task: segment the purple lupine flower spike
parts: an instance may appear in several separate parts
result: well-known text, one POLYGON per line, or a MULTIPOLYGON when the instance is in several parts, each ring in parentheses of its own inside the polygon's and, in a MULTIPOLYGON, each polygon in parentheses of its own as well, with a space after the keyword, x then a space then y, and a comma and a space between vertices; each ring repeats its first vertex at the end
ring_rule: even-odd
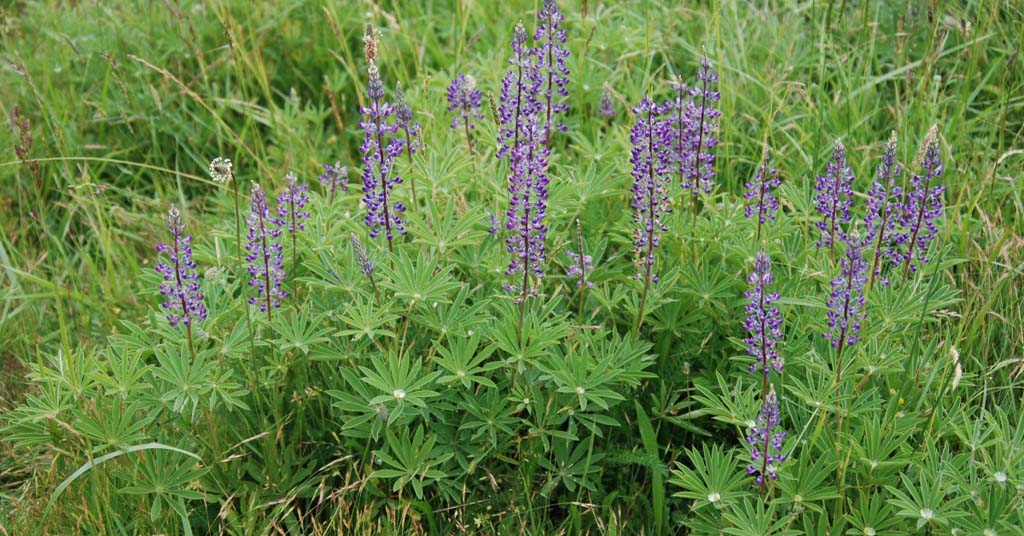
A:
POLYGON ((825 338, 831 340, 832 347, 839 349, 840 360, 843 347, 852 346, 858 342, 861 323, 864 318, 862 313, 865 303, 864 287, 867 280, 867 264, 863 258, 863 243, 855 231, 853 235, 844 239, 846 249, 840 265, 840 274, 831 281, 832 290, 827 304, 829 309, 827 314, 829 330, 823 334, 825 338))
POLYGON ((540 89, 543 112, 542 124, 543 140, 546 146, 553 128, 565 132, 567 127, 561 122, 553 123, 555 115, 567 112, 569 105, 558 100, 568 96, 569 71, 565 60, 571 55, 566 47, 566 30, 560 26, 564 19, 555 0, 544 0, 543 5, 536 16, 539 23, 533 37, 540 44, 533 52, 537 57, 538 68, 541 72, 540 89))
POLYGON ((406 233, 404 219, 400 216, 406 209, 402 203, 393 200, 393 188, 402 182, 401 178, 393 173, 394 161, 403 151, 406 142, 396 135, 401 129, 399 123, 394 120, 395 109, 384 99, 384 92, 378 69, 374 63, 370 63, 368 70, 369 74, 368 95, 370 99, 370 106, 362 108, 362 112, 364 117, 360 124, 364 132, 364 141, 360 148, 364 165, 362 176, 363 180, 364 202, 367 206, 366 225, 371 228, 370 237, 376 237, 383 230, 388 241, 389 249, 393 249, 393 240, 396 233, 402 235, 406 233))
POLYGON ((284 222, 289 233, 294 235, 300 230, 304 230, 303 220, 310 218, 310 213, 304 209, 308 199, 306 192, 308 186, 304 184, 299 184, 296 176, 289 172, 286 176, 286 188, 277 199, 277 207, 278 215, 284 222))
POLYGON ((169 312, 166 317, 173 328, 181 324, 190 329, 194 322, 204 320, 207 316, 204 300, 204 296, 201 292, 197 267, 192 257, 192 236, 184 234, 185 225, 177 208, 173 206, 168 213, 166 226, 172 237, 170 244, 161 243, 157 245, 157 251, 168 255, 168 262, 160 262, 155 267, 156 271, 162 275, 164 280, 160 287, 160 292, 165 298, 162 307, 169 312))
POLYGON ((854 176, 852 170, 848 167, 845 148, 840 140, 835 140, 832 156, 824 176, 818 176, 815 189, 819 193, 816 197, 816 209, 823 217, 822 221, 816 222, 816 226, 820 231, 820 237, 816 244, 817 248, 828 247, 834 252, 836 240, 846 240, 841 226, 851 221, 850 211, 853 201, 853 186, 854 176))
POLYGON ((942 175, 944 168, 939 149, 937 126, 933 126, 929 131, 922 145, 923 155, 919 158, 922 174, 916 174, 911 177, 908 189, 905 193, 899 223, 900 231, 892 236, 896 246, 893 256, 894 265, 904 264, 904 278, 912 271, 916 272, 920 263, 926 263, 930 260, 927 256, 930 243, 938 234, 936 221, 942 214, 942 196, 945 186, 931 183, 942 175))
POLYGON ((501 224, 497 216, 489 211, 486 213, 488 214, 489 224, 488 233, 492 235, 496 235, 499 231, 501 224))
MULTIPOLYGON (((865 217, 866 243, 875 245, 868 289, 872 289, 875 279, 881 276, 882 268, 881 260, 884 255, 884 250, 892 238, 900 211, 901 188, 895 184, 902 173, 902 165, 896 160, 897 140, 895 132, 893 132, 887 144, 881 163, 877 168, 877 178, 868 194, 867 203, 867 213, 865 217)), ((880 280, 884 286, 889 284, 888 277, 882 277, 880 280)))
POLYGON ((716 156, 718 120, 722 113, 713 105, 721 99, 720 93, 714 89, 718 81, 718 76, 705 54, 701 59, 697 74, 698 84, 689 89, 691 100, 687 103, 685 118, 688 127, 684 137, 682 146, 676 147, 676 152, 684 159, 687 173, 686 181, 682 184, 683 190, 691 190, 696 208, 699 198, 699 193, 709 194, 715 185, 714 180, 715 174, 714 167, 716 156))
POLYGON ((602 91, 598 113, 610 120, 616 116, 616 112, 612 98, 610 93, 607 89, 603 89, 602 91))
POLYGON ((395 115, 396 123, 400 131, 405 133, 405 147, 410 158, 415 154, 422 145, 421 128, 420 123, 414 121, 414 115, 411 108, 407 102, 400 82, 396 84, 395 101, 395 115))
POLYGON ((586 279, 586 274, 592 270, 592 256, 575 252, 571 250, 566 250, 566 254, 570 261, 566 272, 566 276, 571 279, 575 279, 577 288, 581 288, 585 285, 589 288, 593 288, 593 283, 586 279))
POLYGON ((781 423, 779 406, 776 393, 772 384, 763 402, 754 425, 745 439, 750 446, 751 463, 747 468, 747 474, 757 474, 755 481, 757 486, 763 486, 766 482, 765 477, 774 481, 777 477, 777 466, 786 459, 782 451, 786 433, 779 428, 781 423))
POLYGON ((455 130, 461 126, 464 128, 468 149, 472 153, 472 140, 470 133, 475 127, 474 121, 483 120, 484 116, 480 110, 482 99, 482 92, 476 88, 476 79, 461 72, 451 83, 447 90, 447 96, 449 103, 448 110, 457 113, 451 120, 451 129, 455 130))
POLYGON ((752 181, 746 183, 747 190, 744 197, 748 202, 745 208, 745 215, 748 219, 756 215, 758 224, 756 238, 760 241, 761 227, 769 220, 774 221, 779 207, 778 201, 772 190, 781 185, 776 169, 769 167, 770 153, 766 147, 762 164, 755 173, 752 181))
POLYGON ((365 247, 354 232, 349 234, 361 273, 366 276, 372 283, 374 279, 375 263, 371 260, 365 247))
POLYGON ((332 164, 323 164, 324 173, 317 178, 329 196, 329 203, 333 204, 334 196, 336 192, 347 192, 349 182, 347 166, 341 166, 339 161, 332 164))
POLYGON ((285 221, 274 216, 270 211, 265 192, 258 183, 253 182, 252 186, 250 215, 247 220, 248 227, 247 246, 250 278, 249 286, 257 288, 257 295, 248 299, 251 305, 259 304, 261 312, 266 312, 270 318, 272 309, 280 306, 280 301, 288 297, 288 293, 282 289, 282 283, 286 277, 283 262, 282 246, 280 238, 285 221))
POLYGON ((539 280, 543 277, 543 262, 545 258, 546 228, 545 224, 548 178, 546 173, 548 151, 542 143, 543 127, 539 124, 541 107, 535 95, 539 86, 537 62, 532 60, 525 46, 527 35, 521 21, 514 30, 512 41, 513 56, 509 61, 511 67, 502 81, 501 103, 499 107, 498 149, 496 157, 509 159, 509 186, 510 202, 505 221, 507 251, 513 255, 505 274, 512 276, 522 274, 521 285, 510 284, 505 286, 506 291, 519 293, 518 303, 523 304, 527 295, 534 295, 538 289, 529 283, 531 273, 539 280))
MULTIPOLYGON (((634 181, 631 191, 633 195, 632 205, 634 225, 634 259, 638 268, 637 279, 645 279, 652 271, 655 260, 654 249, 660 245, 661 234, 669 229, 663 221, 663 216, 671 212, 668 184, 670 171, 668 163, 671 132, 668 123, 661 118, 665 110, 646 95, 633 110, 636 120, 631 130, 631 159, 634 181)), ((657 275, 652 275, 653 281, 657 283, 657 275)))
POLYGON ((757 253, 754 264, 754 270, 747 279, 751 289, 743 294, 751 302, 746 306, 747 318, 743 324, 749 335, 745 340, 748 354, 756 358, 756 362, 749 367, 749 372, 761 372, 766 378, 772 371, 781 372, 783 368, 783 361, 777 350, 778 341, 782 338, 781 330, 782 320, 781 313, 774 304, 780 298, 779 294, 768 291, 773 281, 773 276, 770 258, 764 251, 757 253))

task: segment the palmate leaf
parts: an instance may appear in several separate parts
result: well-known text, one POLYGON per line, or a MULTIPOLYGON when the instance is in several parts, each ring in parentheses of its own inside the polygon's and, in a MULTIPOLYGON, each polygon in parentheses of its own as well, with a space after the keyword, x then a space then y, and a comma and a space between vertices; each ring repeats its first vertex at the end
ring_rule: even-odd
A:
POLYGON ((398 316, 385 307, 377 307, 373 301, 372 297, 356 296, 352 302, 347 306, 339 316, 340 320, 349 327, 339 331, 339 335, 351 336, 357 341, 364 337, 373 340, 378 337, 394 336, 393 332, 384 327, 390 325, 398 316))
POLYGON ((672 496, 694 500, 693 509, 699 509, 711 505, 717 508, 724 508, 732 505, 750 495, 749 477, 739 461, 731 451, 727 452, 719 445, 704 443, 699 451, 695 448, 686 450, 686 459, 692 464, 692 468, 681 462, 676 463, 676 469, 672 471, 670 483, 683 489, 672 496))
POLYGON ((420 359, 413 360, 407 357, 402 359, 392 355, 388 357, 375 356, 371 358, 373 369, 363 366, 358 367, 363 374, 361 380, 370 386, 384 393, 369 400, 371 406, 384 406, 390 411, 389 424, 395 422, 410 405, 425 411, 428 399, 439 396, 439 393, 429 389, 440 375, 440 371, 425 373, 420 359))
POLYGON ((311 347, 324 344, 330 341, 328 337, 333 331, 325 326, 326 314, 310 314, 304 311, 287 314, 278 314, 272 322, 272 329, 277 337, 274 341, 283 353, 293 350, 301 351, 305 355, 309 355, 311 347))
POLYGON ((408 428, 402 430, 400 435, 396 436, 390 429, 386 433, 388 451, 378 450, 373 452, 387 468, 377 470, 370 474, 370 478, 396 479, 392 487, 392 492, 400 492, 408 483, 413 487, 416 498, 423 499, 424 484, 430 484, 446 477, 446 473, 439 468, 454 455, 451 451, 442 446, 435 447, 436 438, 432 435, 426 438, 422 426, 418 426, 410 436, 408 428))
POLYGON ((787 528, 790 520, 785 516, 777 516, 775 504, 770 502, 766 507, 764 502, 759 499, 752 499, 746 496, 736 505, 724 511, 723 517, 732 525, 723 529, 724 534, 739 536, 769 535, 776 536, 795 536, 803 533, 795 529, 787 528))
POLYGON ((393 292, 395 298, 408 302, 412 305, 423 303, 431 304, 450 303, 449 295, 460 285, 451 276, 452 265, 438 266, 437 256, 429 256, 421 250, 415 260, 411 258, 403 251, 396 251, 393 257, 395 267, 381 266, 380 286, 393 292))
POLYGON ((176 412, 182 412, 190 404, 193 414, 198 407, 199 400, 209 395, 212 376, 216 363, 207 361, 204 352, 197 353, 196 360, 192 361, 189 352, 182 346, 163 345, 157 348, 156 355, 159 366, 153 370, 153 376, 158 389, 162 389, 160 400, 166 402, 172 402, 172 409, 176 412), (165 386, 158 383, 165 382, 165 386))
POLYGON ((90 439, 93 446, 92 452, 99 452, 110 448, 117 449, 123 448, 134 443, 140 443, 146 439, 145 429, 153 420, 152 416, 144 414, 138 403, 124 404, 119 398, 108 402, 109 406, 101 401, 97 401, 97 406, 87 413, 76 409, 78 420, 77 429, 86 437, 90 439))
POLYGON ((467 285, 463 285, 450 303, 424 308, 412 317, 413 321, 432 330, 442 337, 454 336, 467 337, 480 330, 484 324, 489 323, 490 317, 486 312, 488 301, 471 301, 472 295, 480 290, 480 287, 472 288, 467 285))
POLYGON ((438 382, 446 384, 459 382, 468 389, 472 388, 474 384, 495 388, 495 384, 486 374, 502 366, 501 361, 492 361, 488 363, 484 363, 496 349, 492 344, 478 350, 481 336, 478 331, 469 337, 449 337, 446 344, 437 346, 438 357, 434 357, 434 362, 450 373, 439 377, 438 382))
POLYGON ((414 243, 423 244, 435 249, 439 255, 446 255, 450 250, 477 243, 484 234, 483 230, 485 219, 484 212, 477 210, 458 209, 454 197, 449 197, 443 206, 439 201, 427 204, 430 215, 431 225, 426 225, 417 211, 409 214, 410 226, 413 231, 414 243))

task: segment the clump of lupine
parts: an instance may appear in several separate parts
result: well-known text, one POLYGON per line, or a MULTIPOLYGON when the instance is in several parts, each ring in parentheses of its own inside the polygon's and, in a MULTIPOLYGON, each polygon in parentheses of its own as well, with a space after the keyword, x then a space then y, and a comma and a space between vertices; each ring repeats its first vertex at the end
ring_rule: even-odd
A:
MULTIPOLYGON (((247 250, 254 303, 267 313, 284 306, 267 331, 266 366, 245 363, 271 379, 297 357, 303 373, 325 369, 330 371, 276 402, 289 409, 288 424, 277 433, 304 445, 345 436, 352 472, 367 471, 366 478, 394 481, 393 493, 413 489, 419 501, 442 501, 481 489, 478 470, 486 471, 492 482, 516 480, 497 473, 508 460, 541 460, 523 480, 532 500, 565 498, 581 505, 580 496, 609 482, 591 463, 611 454, 628 463, 639 458, 635 442, 604 449, 594 439, 623 442, 637 427, 646 442, 669 433, 653 427, 641 406, 652 397, 661 423, 687 424, 701 412, 689 410, 690 393, 708 389, 734 342, 714 341, 717 327, 739 330, 740 310, 734 286, 754 255, 743 298, 744 362, 761 383, 758 399, 730 400, 713 416, 733 427, 747 448, 733 447, 720 465, 702 464, 713 456, 692 452, 677 459, 711 474, 684 481, 692 508, 672 504, 696 533, 710 526, 700 522, 719 516, 713 533, 745 526, 732 518, 751 493, 747 469, 767 506, 779 488, 785 499, 755 512, 761 519, 784 515, 801 520, 804 496, 814 511, 823 511, 820 489, 801 497, 807 474, 778 476, 782 462, 788 469, 814 455, 816 433, 784 445, 783 416, 796 428, 841 405, 814 395, 813 377, 796 371, 818 361, 822 330, 837 351, 836 376, 866 327, 868 276, 892 267, 866 267, 889 251, 895 264, 925 263, 942 207, 937 134, 930 134, 921 157, 922 173, 901 190, 895 140, 888 146, 868 201, 862 236, 852 225, 852 179, 841 144, 819 191, 819 205, 831 200, 820 238, 844 247, 828 304, 827 323, 806 313, 789 317, 783 342, 783 311, 804 311, 806 297, 789 289, 821 291, 817 278, 791 275, 802 267, 788 256, 803 243, 796 233, 783 240, 762 240, 762 226, 788 218, 780 206, 779 178, 766 147, 744 194, 746 216, 755 227, 756 252, 745 233, 717 234, 723 254, 710 247, 693 261, 695 278, 708 277, 706 288, 686 288, 686 278, 666 277, 660 288, 669 298, 648 295, 659 274, 684 248, 672 207, 713 193, 719 93, 709 59, 701 58, 695 87, 674 81, 668 101, 646 94, 633 109, 631 218, 628 222, 600 221, 601 240, 584 240, 580 219, 565 251, 565 293, 580 293, 576 321, 556 295, 526 324, 537 333, 523 333, 526 299, 540 293, 549 238, 555 252, 567 243, 558 233, 570 220, 560 210, 548 215, 550 133, 563 129, 568 79, 563 18, 553 1, 547 0, 538 14, 540 24, 531 49, 525 27, 517 26, 498 111, 499 171, 507 172, 509 204, 503 223, 488 211, 491 235, 504 228, 510 283, 467 262, 454 273, 431 244, 414 260, 409 256, 438 222, 409 222, 416 244, 393 244, 393 234, 405 234, 404 206, 395 200, 395 159, 423 148, 420 129, 397 84, 394 107, 387 102, 377 63, 377 34, 371 29, 365 42, 369 84, 363 115, 362 180, 370 237, 385 232, 391 257, 381 270, 346 220, 309 228, 309 240, 295 240, 310 216, 306 187, 290 174, 272 213, 261 185, 253 183, 247 250), (292 238, 294 279, 299 248, 317 245, 303 256, 307 299, 283 291, 282 238, 286 229, 292 238), (629 271, 644 284, 635 319, 618 314, 634 305, 609 290, 609 278, 629 271), (302 425, 290 426, 322 391, 337 401, 332 405, 317 403, 314 420, 326 421, 331 435, 303 436, 302 425), (512 322, 505 317, 499 286, 517 294, 519 341, 511 340, 512 322), (679 302, 679 311, 651 311, 650 333, 641 333, 647 299, 679 302), (705 371, 699 382, 690 383, 690 362, 683 366, 686 384, 671 383, 680 354, 705 371), (705 301, 717 305, 705 335, 695 339, 691 315, 702 316, 705 301), (789 354, 786 386, 772 377, 783 372, 783 351, 800 346, 801 353, 789 354), (354 280, 339 277, 336 254, 347 257, 354 280), (656 352, 666 374, 653 377, 648 351, 656 352), (583 323, 587 292, 598 306, 583 323), (629 401, 624 418, 608 409, 625 399, 629 401), (350 248, 338 247, 339 228, 349 232, 350 248), (600 279, 593 280, 594 258, 602 259, 600 279), (741 481, 737 495, 724 488, 741 481)), ((452 129, 464 126, 472 158, 471 122, 480 120, 481 91, 462 73, 448 87, 452 129)), ((472 217, 475 190, 469 192, 466 211, 442 216, 471 218, 463 243, 502 255, 500 242, 482 235, 483 214, 472 217)), ((699 222, 728 227, 739 200, 722 192, 691 228, 703 242, 699 222)), ((320 180, 329 208, 348 185, 348 167, 326 164, 320 180)), ((743 373, 714 395, 757 392, 743 373)), ((259 403, 269 381, 253 373, 252 403, 259 403)), ((655 468, 662 450, 645 445, 643 463, 655 468)), ((598 115, 615 116, 609 91, 604 91, 598 115)), ((210 176, 234 176, 229 164, 219 163, 210 176)), ((626 201, 609 197, 608 206, 624 209, 626 201)), ((188 313, 167 319, 190 326, 188 313)), ((603 129, 624 129, 611 121, 603 129)))
POLYGON ((462 126, 465 133, 467 148, 469 152, 473 152, 471 132, 475 127, 475 121, 483 120, 484 116, 480 111, 482 93, 476 86, 476 81, 473 76, 460 73, 452 80, 447 90, 447 98, 449 103, 448 111, 458 113, 451 118, 451 129, 455 130, 462 126))

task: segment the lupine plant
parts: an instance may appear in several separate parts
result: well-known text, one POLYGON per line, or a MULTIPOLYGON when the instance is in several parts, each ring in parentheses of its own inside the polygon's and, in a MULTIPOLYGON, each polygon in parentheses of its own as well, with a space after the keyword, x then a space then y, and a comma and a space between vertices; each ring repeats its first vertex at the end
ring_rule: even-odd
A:
MULTIPOLYGON (((968 335, 1013 312, 962 283, 1015 292, 1014 277, 970 279, 980 262, 1018 266, 1015 234, 1006 234, 978 259, 951 227, 1014 218, 1011 204, 981 213, 986 187, 1015 200, 1004 166, 974 178, 965 143, 1016 162, 1009 136, 1020 121, 993 111, 993 133, 981 130, 972 116, 988 102, 1013 102, 1000 70, 961 73, 949 67, 1011 50, 1016 33, 960 28, 960 12, 898 13, 885 3, 821 9, 735 5, 710 18, 707 6, 535 2, 434 4, 396 0, 353 10, 237 10, 230 0, 210 18, 172 11, 171 40, 158 18, 140 49, 101 64, 109 78, 73 78, 90 112, 45 114, 34 133, 61 126, 52 140, 29 144, 26 121, 12 117, 18 162, 0 168, 0 202, 22 215, 27 232, 0 239, 2 326, 28 350, 4 346, 0 359, 24 353, 26 394, 0 396, 0 534, 130 533, 151 534, 673 534, 782 535, 1019 534, 1024 521, 1024 416, 1012 328, 985 328, 1011 342, 968 335), (169 39, 180 60, 165 69, 148 48, 169 39), (924 143, 917 157, 884 136, 891 130, 924 143), (829 47, 791 46, 792 40, 825 35, 829 47), (949 125, 923 133, 933 114, 954 114, 949 125), (204 162, 213 147, 236 156, 238 171, 224 158, 204 162), (202 128, 163 144, 168 132, 198 123, 202 128), (422 181, 406 212, 404 181, 422 181), (863 67, 836 77, 835 57, 863 67), (874 171, 873 185, 854 181, 854 169, 874 171), (369 27, 360 57, 353 40, 369 19, 369 27), (844 32, 825 22, 831 11, 843 15, 844 32), (26 162, 35 158, 45 180, 39 186, 26 162), (52 274, 49 266, 70 261, 75 270, 52 274), (901 44, 875 58, 892 34, 901 44), (88 156, 106 145, 117 150, 102 159, 88 156), (32 219, 47 202, 61 209, 32 219), (872 47, 848 48, 870 33, 872 47), (238 180, 255 179, 246 199, 238 180), (296 178, 319 175, 320 189, 296 178), (963 127, 987 141, 967 141, 963 127), (493 117, 481 112, 486 92, 493 117)), ((2 73, 20 104, 50 99, 59 81, 97 62, 22 64, 16 47, 2 73)), ((66 21, 96 9, 84 2, 41 34, 68 36, 83 58, 102 57, 95 41, 65 30, 66 21)))

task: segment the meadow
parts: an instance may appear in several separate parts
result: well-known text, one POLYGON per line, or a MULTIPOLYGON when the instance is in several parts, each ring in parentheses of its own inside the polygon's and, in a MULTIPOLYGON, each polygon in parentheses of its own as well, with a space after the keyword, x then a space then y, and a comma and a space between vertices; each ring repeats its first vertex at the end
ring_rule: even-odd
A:
POLYGON ((485 1, 48 1, 7 2, 0 9, 0 430, 0 534, 449 534, 1024 535, 1024 5, 1012 0, 899 2, 485 1))

